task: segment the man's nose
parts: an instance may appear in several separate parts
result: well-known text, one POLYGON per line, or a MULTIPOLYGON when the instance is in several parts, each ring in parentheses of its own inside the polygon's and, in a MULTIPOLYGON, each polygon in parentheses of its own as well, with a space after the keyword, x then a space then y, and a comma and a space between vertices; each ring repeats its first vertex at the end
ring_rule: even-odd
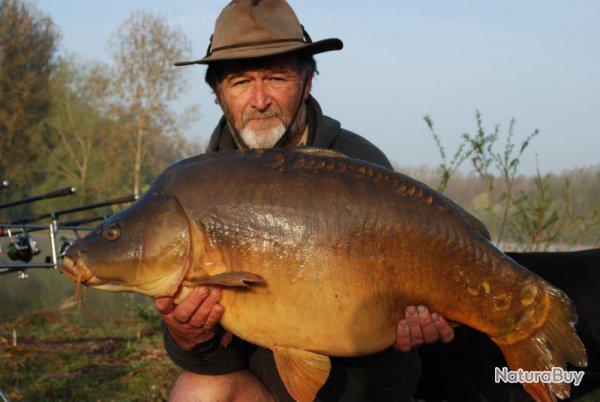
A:
POLYGON ((262 111, 266 109, 270 106, 272 102, 271 98, 267 92, 264 83, 260 80, 256 80, 253 88, 252 99, 252 106, 257 110, 262 111))

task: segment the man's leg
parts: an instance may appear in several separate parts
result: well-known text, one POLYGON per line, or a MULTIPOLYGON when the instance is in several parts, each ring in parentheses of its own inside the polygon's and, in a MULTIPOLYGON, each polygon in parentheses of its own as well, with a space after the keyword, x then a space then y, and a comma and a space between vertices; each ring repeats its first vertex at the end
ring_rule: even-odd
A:
POLYGON ((188 372, 183 372, 177 379, 169 397, 169 402, 265 402, 274 401, 272 395, 262 382, 253 374, 249 370, 245 370, 225 375, 201 375, 188 372))

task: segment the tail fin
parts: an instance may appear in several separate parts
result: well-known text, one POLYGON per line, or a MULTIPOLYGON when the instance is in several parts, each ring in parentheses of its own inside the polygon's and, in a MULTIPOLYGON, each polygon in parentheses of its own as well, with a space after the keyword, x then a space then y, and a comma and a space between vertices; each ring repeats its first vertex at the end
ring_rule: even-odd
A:
MULTIPOLYGON (((576 333, 575 326, 577 315, 574 307, 568 296, 558 289, 548 284, 543 282, 544 290, 548 296, 549 306, 546 322, 529 338, 512 344, 504 344, 498 341, 498 345, 502 351, 511 370, 521 369, 531 371, 548 371, 555 367, 566 369, 567 362, 580 367, 587 367, 587 355, 583 344, 576 333)), ((532 383, 523 385, 527 392, 537 401, 556 401, 556 396, 562 399, 569 397, 570 391, 570 383, 532 383)))

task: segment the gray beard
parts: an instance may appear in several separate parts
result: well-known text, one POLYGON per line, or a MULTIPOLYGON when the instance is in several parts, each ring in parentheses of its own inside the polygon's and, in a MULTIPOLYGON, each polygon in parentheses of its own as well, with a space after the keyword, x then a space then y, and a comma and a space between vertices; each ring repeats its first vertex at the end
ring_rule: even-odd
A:
POLYGON ((244 127, 239 134, 244 143, 251 149, 260 148, 270 148, 274 147, 284 134, 286 129, 282 122, 280 120, 278 124, 267 132, 258 134, 248 127, 244 127))
MULTIPOLYGON (((237 132, 245 145, 252 149, 263 148, 273 148, 285 133, 286 129, 284 123, 280 120, 278 125, 269 130, 267 133, 257 133, 246 126, 239 131, 233 126, 231 117, 227 108, 224 104, 220 103, 225 115, 226 121, 229 128, 232 133, 237 132)), ((307 106, 304 101, 293 123, 290 128, 290 137, 294 138, 306 125, 307 106)))

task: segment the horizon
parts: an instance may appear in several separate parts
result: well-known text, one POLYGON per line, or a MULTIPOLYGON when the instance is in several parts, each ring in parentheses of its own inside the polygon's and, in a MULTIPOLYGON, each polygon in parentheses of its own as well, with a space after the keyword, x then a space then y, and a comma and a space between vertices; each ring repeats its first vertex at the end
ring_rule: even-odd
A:
MULTIPOLYGON (((435 4, 398 3, 387 0, 366 4, 335 1, 326 3, 306 0, 290 3, 314 40, 337 36, 345 42, 344 50, 315 56, 321 73, 316 79, 312 93, 320 103, 325 114, 340 121, 344 127, 370 140, 396 164, 409 167, 436 166, 440 160, 435 144, 423 119, 424 114, 431 116, 448 154, 453 154, 463 132, 475 132, 475 111, 480 109, 486 129, 500 123, 502 135, 512 117, 516 118, 515 139, 517 143, 538 127, 540 132, 526 152, 520 173, 530 175, 536 171, 536 156, 543 174, 600 164, 600 118, 596 96, 600 93, 600 28, 596 22, 600 16, 600 4, 589 0, 579 0, 566 5, 558 1, 521 3, 514 0, 492 5, 463 0, 458 2, 440 1, 435 4)), ((62 36, 59 54, 75 54, 78 60, 110 62, 107 45, 110 34, 131 11, 141 9, 163 16, 171 26, 179 26, 192 43, 194 56, 203 56, 216 18, 225 2, 213 0, 195 4, 188 0, 178 0, 166 3, 157 0, 121 2, 111 0, 100 3, 91 1, 40 0, 32 2, 40 11, 51 16, 62 36)), ((195 66, 177 70, 190 76, 191 92, 179 102, 178 107, 194 102, 200 105, 202 117, 186 135, 190 138, 206 142, 221 114, 203 77, 204 68, 195 66)))

